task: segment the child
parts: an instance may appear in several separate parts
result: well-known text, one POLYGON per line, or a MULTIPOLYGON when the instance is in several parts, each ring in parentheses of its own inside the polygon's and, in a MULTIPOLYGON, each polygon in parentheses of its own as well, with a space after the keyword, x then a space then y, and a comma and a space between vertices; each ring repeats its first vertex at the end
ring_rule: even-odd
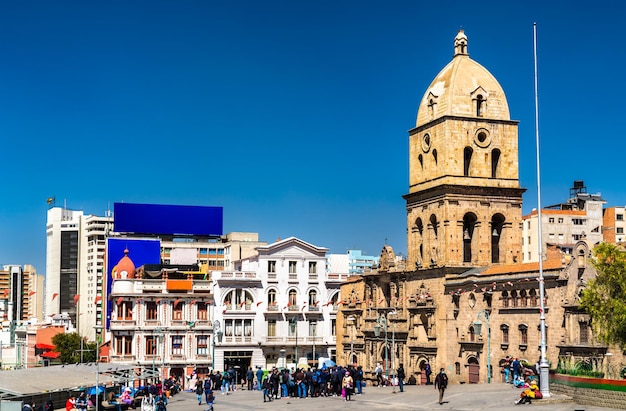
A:
POLYGON ((269 376, 267 376, 263 379, 262 383, 262 386, 264 402, 270 402, 272 401, 271 392, 271 386, 269 380, 269 376))

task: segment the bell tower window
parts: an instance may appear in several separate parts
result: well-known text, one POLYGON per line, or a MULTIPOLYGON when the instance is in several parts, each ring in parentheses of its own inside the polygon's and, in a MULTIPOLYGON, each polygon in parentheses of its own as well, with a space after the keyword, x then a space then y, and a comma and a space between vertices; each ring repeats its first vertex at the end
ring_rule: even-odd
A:
POLYGON ((484 106, 486 100, 485 100, 483 96, 479 94, 476 98, 476 116, 481 117, 483 116, 484 106))
POLYGON ((493 149, 491 155, 491 177, 493 178, 497 178, 497 174, 499 161, 501 153, 499 149, 493 149))
POLYGON ((474 230, 476 225, 477 219, 476 215, 473 213, 466 213, 463 219, 463 262, 472 262, 472 239, 474 235, 474 230))
POLYGON ((470 165, 473 152, 473 149, 470 147, 465 147, 464 152, 464 176, 469 176, 470 174, 470 165))

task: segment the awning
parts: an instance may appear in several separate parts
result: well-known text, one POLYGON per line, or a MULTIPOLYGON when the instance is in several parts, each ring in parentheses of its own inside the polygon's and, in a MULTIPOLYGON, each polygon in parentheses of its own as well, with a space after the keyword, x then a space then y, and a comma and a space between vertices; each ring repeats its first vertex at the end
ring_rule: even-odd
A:
POLYGON ((48 350, 52 350, 56 348, 54 345, 47 344, 43 343, 37 343, 35 346, 35 348, 39 349, 48 350))
POLYGON ((48 358, 55 359, 60 357, 61 353, 59 352, 52 351, 49 351, 42 353, 40 356, 44 358, 48 358))

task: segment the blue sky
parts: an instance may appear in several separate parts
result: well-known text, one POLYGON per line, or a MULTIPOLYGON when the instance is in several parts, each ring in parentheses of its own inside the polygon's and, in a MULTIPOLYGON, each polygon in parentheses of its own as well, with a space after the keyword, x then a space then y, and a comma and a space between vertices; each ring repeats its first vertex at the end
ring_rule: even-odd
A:
POLYGON ((469 55, 497 76, 507 95, 512 119, 519 120, 520 182, 525 189, 524 214, 537 206, 536 192, 532 28, 538 22, 539 96, 543 206, 566 199, 573 180, 584 180, 590 192, 601 193, 610 205, 626 205, 626 192, 621 181, 624 150, 622 123, 626 83, 622 78, 626 48, 623 41, 624 1, 491 1, 473 2, 371 1, 147 1, 55 1, 3 2, 0 6, 0 122, 2 197, 0 204, 0 264, 31 264, 45 273, 46 199, 55 195, 57 204, 99 215, 115 202, 224 206, 224 231, 257 231, 264 242, 294 236, 341 254, 352 247, 377 256, 386 240, 398 253, 406 253, 405 193, 408 189, 408 130, 414 127, 418 104, 431 80, 451 60, 455 34, 461 26, 469 38, 469 55))

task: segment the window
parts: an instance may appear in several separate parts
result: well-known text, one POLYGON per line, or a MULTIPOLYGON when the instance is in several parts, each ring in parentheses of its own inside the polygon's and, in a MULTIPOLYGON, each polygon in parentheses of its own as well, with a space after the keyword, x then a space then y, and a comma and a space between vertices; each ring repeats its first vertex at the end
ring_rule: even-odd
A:
POLYGON ((172 352, 171 350, 172 355, 182 355, 183 353, 183 336, 181 335, 175 335, 171 337, 172 347, 172 352))
POLYGON ((561 224, 565 221, 564 220, 563 218, 558 218, 558 223, 561 224))
POLYGON ((331 319, 331 335, 336 336, 336 319, 331 319))
POLYGON ((555 221, 554 217, 550 217, 548 221, 550 222, 548 223, 554 223, 555 221))
POLYGON ((531 236, 528 236, 527 239, 527 244, 530 245, 531 243, 531 236))
POLYGON ((624 220, 624 215, 622 214, 616 214, 616 220, 620 221, 624 220))
POLYGON ((309 323, 309 336, 314 337, 318 336, 317 335, 317 326, 318 324, 316 320, 311 320, 309 323))
POLYGON ((316 306, 317 302, 317 291, 315 290, 310 290, 309 292, 308 299, 308 303, 309 307, 311 307, 316 306))
POLYGON ((619 234, 623 234, 624 232, 624 228, 622 227, 617 227, 616 229, 616 233, 619 234))
POLYGON ((156 355, 157 351, 156 336, 147 336, 145 342, 146 340, 146 344, 145 349, 146 355, 156 355))
POLYGON ((579 334, 581 344, 585 344, 589 342, 589 332, 587 323, 583 322, 579 322, 579 330, 580 336, 579 334))
POLYGON ((296 274, 297 272, 297 261, 289 261, 289 273, 292 274, 296 274))
POLYGON ((290 306, 297 306, 297 291, 294 289, 290 289, 292 290, 289 290, 288 298, 288 302, 290 306))
POLYGON ((558 235, 558 239, 562 241, 564 238, 564 234, 560 233, 558 235))
POLYGON ((464 167, 463 171, 465 177, 470 175, 470 165, 473 152, 472 148, 468 147, 465 147, 464 152, 464 167))
POLYGON ((493 150, 492 151, 492 162, 491 167, 492 165, 491 177, 493 178, 497 178, 498 165, 501 153, 499 149, 495 149, 493 150))
POLYGON ((173 302, 173 306, 172 319, 176 321, 182 321, 183 317, 183 304, 178 301, 173 302))
POLYGON ((132 355, 132 336, 116 336, 115 339, 115 343, 116 351, 118 355, 127 356, 132 355))
POLYGON ((295 326, 291 320, 290 318, 287 322, 288 334, 289 337, 295 337, 296 333, 297 333, 298 321, 296 321, 295 326))
POLYGON ((523 345, 527 345, 528 343, 528 329, 527 325, 523 324, 519 326, 520 336, 520 344, 523 345))
POLYGON ((573 225, 584 225, 586 221, 584 220, 586 219, 577 218, 573 218, 572 221, 573 225))
POLYGON ((276 273, 276 261, 274 260, 269 260, 268 263, 268 273, 276 273))
POLYGON ((271 319, 273 320, 267 320, 267 332, 268 336, 273 337, 277 336, 276 335, 276 320, 271 319))
POLYGON ((501 339, 501 344, 509 344, 509 326, 505 324, 504 323, 501 327, 502 336, 501 339))
POLYGON ((207 303, 203 302, 198 302, 197 305, 197 319, 206 321, 208 317, 207 314, 207 307, 208 307, 207 303))
POLYGON ((201 336, 197 336, 197 354, 200 355, 207 355, 208 353, 208 336, 204 335, 199 335, 201 336))
POLYGON ((276 290, 274 289, 270 289, 268 292, 267 298, 268 307, 275 306, 277 302, 276 298, 277 294, 276 290))
POLYGON ((117 319, 120 320, 132 320, 132 303, 129 301, 120 301, 122 302, 118 302, 117 309, 117 319))
POLYGON ((480 117, 484 114, 482 114, 483 105, 485 101, 485 100, 482 95, 478 95, 476 99, 476 116, 480 117))
POLYGON ((317 262, 309 262, 309 274, 316 274, 317 272, 317 262))

